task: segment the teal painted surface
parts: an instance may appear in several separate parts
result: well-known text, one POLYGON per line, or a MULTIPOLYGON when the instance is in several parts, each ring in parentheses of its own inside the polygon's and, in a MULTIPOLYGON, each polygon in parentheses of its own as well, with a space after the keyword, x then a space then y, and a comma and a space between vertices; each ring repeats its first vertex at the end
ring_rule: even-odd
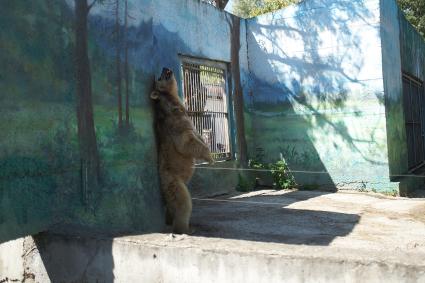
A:
POLYGON ((203 164, 198 165, 194 175, 190 183, 190 189, 193 197, 197 197, 216 196, 222 194, 228 193, 234 190, 237 185, 238 181, 238 172, 237 165, 235 161, 226 161, 224 162, 217 162, 213 165, 203 164))
MULTIPOLYGON (((124 0, 120 1, 120 30, 122 37, 121 44, 117 43, 115 20, 113 6, 98 1, 88 15, 88 37, 95 130, 101 170, 101 185, 96 189, 84 186, 80 160, 76 106, 75 69, 74 0, 50 1, 37 0, 32 2, 10 1, 3 3, 0 12, 0 62, 3 67, 0 71, 0 112, 2 136, 0 144, 0 242, 53 227, 62 231, 116 233, 159 231, 164 227, 163 206, 158 186, 155 143, 153 131, 153 117, 148 96, 155 75, 165 66, 175 69, 179 78, 180 60, 178 54, 184 54, 229 62, 230 53, 228 15, 208 5, 192 0, 173 1, 129 0, 129 16, 126 44, 124 20, 124 0), (118 113, 116 69, 116 47, 121 46, 120 59, 124 71, 124 48, 128 47, 130 101, 130 128, 118 129, 118 113), (204 21, 215 25, 203 25, 204 21), (220 41, 222 48, 215 47, 220 41)), ((218 171, 204 186, 215 188, 218 171)), ((125 83, 122 79, 123 113, 125 118, 125 83)))
MULTIPOLYGON (((0 241, 44 230, 52 225, 82 227, 87 230, 117 232, 158 230, 163 226, 161 199, 157 189, 158 183, 155 165, 156 153, 152 127, 152 115, 146 93, 150 90, 152 82, 152 66, 136 60, 140 56, 149 56, 152 52, 152 35, 149 22, 130 23, 128 28, 129 52, 130 121, 129 127, 118 129, 114 50, 117 45, 113 34, 114 22, 110 9, 100 4, 94 6, 88 17, 89 56, 92 70, 91 77, 95 131, 101 169, 100 188, 84 187, 81 173, 76 106, 75 73, 74 53, 75 47, 73 23, 73 1, 32 1, 28 3, 13 1, 2 4, 1 14, 2 28, 0 32, 1 42, 0 61, 4 67, 0 72, 2 136, 0 147, 1 186, 0 241)), ((129 1, 130 7, 145 5, 147 1, 129 1)), ((123 79, 123 106, 125 96, 123 79)), ((122 22, 119 29, 125 30, 122 22)))
POLYGON ((425 52, 425 46, 423 38, 419 35, 405 18, 402 12, 398 7, 396 1, 380 1, 381 11, 381 28, 382 48, 383 66, 387 128, 389 170, 393 181, 399 182, 399 188, 400 194, 405 195, 414 190, 423 188, 424 182, 421 178, 409 177, 399 177, 396 175, 411 175, 408 169, 407 154, 407 147, 402 85, 402 70, 423 80, 424 78, 423 68, 425 52))
MULTIPOLYGON (((389 174, 392 175, 408 174, 407 169, 407 154, 406 131, 404 123, 404 111, 402 103, 402 89, 400 47, 400 27, 398 17, 398 8, 395 1, 380 1, 381 11, 381 17, 382 59, 382 63, 384 78, 385 99, 387 123, 388 157, 389 163, 389 174)), ((407 189, 405 184, 399 184, 399 190, 402 195, 407 189)), ((402 181, 401 178, 390 178, 395 181, 402 181)))
POLYGON ((402 70, 410 74, 415 76, 423 81, 425 78, 425 43, 424 39, 406 19, 402 11, 398 8, 398 17, 400 29, 400 43, 401 65, 402 70))
MULTIPOLYGON (((158 231, 163 227, 163 208, 158 186, 152 112, 147 97, 155 75, 165 66, 175 69, 180 82, 180 54, 226 62, 230 62, 230 38, 229 15, 199 1, 189 0, 171 1, 129 0, 130 14, 128 33, 130 88, 130 127, 124 131, 118 131, 115 22, 110 6, 97 3, 89 14, 89 57, 91 66, 95 129, 102 175, 100 189, 87 188, 83 185, 79 152, 75 82, 73 1, 9 1, 3 5, 0 14, 0 31, 0 112, 2 137, 0 145, 0 242, 50 228, 115 233, 158 231)), ((250 158, 256 158, 257 149, 264 149, 264 162, 273 162, 283 156, 292 170, 312 171, 316 173, 295 173, 297 182, 309 188, 342 188, 386 191, 398 189, 398 180, 390 181, 389 175, 405 173, 407 169, 401 88, 401 68, 424 80, 424 43, 401 15, 394 1, 362 0, 308 0, 299 5, 241 22, 241 76, 245 99, 245 119, 250 158)), ((213 195, 233 188, 239 178, 233 161, 214 165, 225 170, 198 169, 191 183, 191 189, 195 195, 213 195)), ((419 185, 417 180, 402 180, 400 187, 407 191, 419 185)), ((121 19, 120 31, 124 33, 124 23, 121 19)), ((234 140, 233 126, 233 151, 237 152, 234 140)))
POLYGON ((310 188, 332 188, 336 186, 341 188, 384 191, 393 190, 397 185, 390 182, 388 171, 387 139, 382 64, 380 26, 380 6, 378 0, 352 1, 323 1, 307 0, 298 5, 248 20, 248 52, 251 87, 246 91, 247 111, 251 124, 250 153, 253 158, 258 147, 264 149, 266 161, 276 161, 281 153, 292 170, 323 172, 323 174, 311 173, 295 173, 297 182, 310 188))
MULTIPOLYGON (((402 11, 398 8, 397 13, 400 32, 399 31, 400 52, 401 70, 415 76, 425 82, 425 43, 424 39, 406 19, 402 11)), ((403 193, 408 194, 412 191, 418 189, 424 190, 425 180, 421 178, 402 178, 400 186, 403 193)), ((403 162, 399 162, 402 166, 401 170, 407 171, 407 156, 406 147, 402 148, 406 143, 404 134, 399 145, 399 151, 404 154, 403 162)), ((404 114, 398 122, 401 125, 400 121, 405 121, 404 114)), ((404 104, 400 96, 400 98, 400 105, 404 104)), ((402 128, 402 125, 398 126, 402 128)))
POLYGON ((399 41, 400 28, 398 18, 398 8, 395 1, 380 1, 381 11, 381 28, 382 48, 383 66, 385 97, 387 124, 388 146, 389 170, 391 175, 403 174, 407 174, 407 150, 406 135, 404 121, 404 113, 402 101, 402 85, 401 70, 400 47, 400 39, 399 41))
MULTIPOLYGON (((230 15, 200 1, 187 0, 179 1, 158 1, 152 4, 153 22, 154 50, 157 50, 158 72, 162 66, 169 66, 175 70, 181 70, 181 64, 182 56, 188 56, 222 62, 228 65, 228 73, 230 77, 230 54, 231 48, 230 41, 231 37, 230 28, 230 15)), ((192 195, 197 196, 214 195, 229 191, 234 188, 237 180, 237 171, 204 168, 196 170, 192 180, 189 185, 192 195)), ((232 91, 229 76, 229 122, 231 130, 231 137, 232 153, 237 152, 235 140, 235 124, 233 112, 233 104, 231 100, 232 91)), ((241 46, 240 56, 242 65, 246 66, 247 62, 246 51, 246 34, 241 23, 241 46)), ((234 161, 216 163, 215 168, 235 168, 234 161)), ((176 77, 182 92, 182 72, 176 72, 176 77)), ((204 167, 210 167, 207 165, 200 165, 204 167)))

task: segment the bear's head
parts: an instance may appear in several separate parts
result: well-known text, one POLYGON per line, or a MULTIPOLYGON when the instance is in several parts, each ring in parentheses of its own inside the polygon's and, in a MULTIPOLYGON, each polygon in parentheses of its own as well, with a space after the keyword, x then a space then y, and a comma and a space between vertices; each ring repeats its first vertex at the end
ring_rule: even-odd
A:
MULTIPOLYGON (((155 84, 155 90, 161 93, 171 95, 178 97, 178 88, 176 79, 172 70, 164 67, 162 71, 161 75, 158 80, 155 84)), ((154 92, 151 96, 152 99, 158 99, 159 94, 154 92)))

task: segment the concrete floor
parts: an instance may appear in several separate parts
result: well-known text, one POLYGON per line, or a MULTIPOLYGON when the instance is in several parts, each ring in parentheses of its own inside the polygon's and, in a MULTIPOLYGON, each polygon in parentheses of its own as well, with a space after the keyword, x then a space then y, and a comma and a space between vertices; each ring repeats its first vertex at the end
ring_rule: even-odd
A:
POLYGON ((258 191, 246 194, 237 194, 205 199, 194 199, 192 223, 196 231, 194 235, 150 234, 112 238, 69 236, 46 233, 0 245, 0 281, 6 277, 20 280, 19 274, 24 274, 27 282, 196 282, 249 282, 396 282, 425 282, 425 199, 411 199, 387 197, 381 195, 343 192, 335 193, 296 191, 258 191), (10 255, 16 248, 22 256, 22 271, 10 262, 10 255))
POLYGON ((342 192, 335 193, 302 191, 280 191, 267 190, 208 199, 194 199, 194 207, 192 221, 197 236, 212 237, 281 244, 309 245, 392 252, 398 250, 425 253, 425 199, 414 199, 387 197, 379 194, 373 194, 342 192))

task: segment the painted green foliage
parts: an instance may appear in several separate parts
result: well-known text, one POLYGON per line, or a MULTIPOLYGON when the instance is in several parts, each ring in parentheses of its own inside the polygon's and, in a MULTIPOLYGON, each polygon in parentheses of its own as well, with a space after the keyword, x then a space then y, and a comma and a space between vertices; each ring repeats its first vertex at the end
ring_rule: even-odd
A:
MULTIPOLYGON (((134 28, 126 27, 124 19, 124 4, 128 1, 120 1, 122 5, 118 29, 123 33, 119 43, 114 34, 114 20, 87 14, 87 55, 91 69, 84 83, 90 85, 91 100, 82 101, 82 106, 92 102, 92 109, 78 107, 82 76, 78 74, 79 59, 78 34, 74 28, 79 17, 74 13, 74 1, 38 1, 3 1, 0 13, 0 25, 7 28, 0 29, 0 112, 2 137, 0 143, 0 240, 40 230, 57 223, 89 224, 94 229, 107 227, 109 231, 125 229, 152 229, 156 225, 153 220, 159 216, 161 207, 157 187, 156 168, 149 165, 157 158, 152 131, 152 118, 146 94, 151 86, 152 77, 139 66, 129 63, 127 53, 138 46, 134 28), (84 150, 82 145, 88 138, 87 130, 85 135, 78 137, 87 121, 79 118, 92 115, 93 122, 94 144, 84 150), (118 83, 122 86, 123 108, 119 109, 117 98, 118 83), (110 50, 115 50, 117 45, 122 46, 119 56, 122 60, 117 68, 116 57, 110 50), (96 159, 98 172, 89 171, 87 163, 93 164, 96 159), (116 69, 125 70, 121 79, 117 80, 116 69), (88 181, 96 174, 98 187, 88 181), (94 159, 86 158, 93 153, 94 159), (152 220, 140 221, 145 217, 152 220), (119 111, 125 114, 120 118, 119 111)), ((95 8, 101 8, 103 1, 98 1, 95 8)))

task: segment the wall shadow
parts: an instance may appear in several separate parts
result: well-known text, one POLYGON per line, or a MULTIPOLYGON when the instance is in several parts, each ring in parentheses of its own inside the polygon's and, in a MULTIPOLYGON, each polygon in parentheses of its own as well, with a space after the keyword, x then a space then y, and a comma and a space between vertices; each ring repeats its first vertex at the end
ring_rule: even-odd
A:
POLYGON ((316 192, 296 191, 278 195, 271 195, 245 196, 234 198, 195 199, 193 213, 191 222, 195 230, 194 236, 198 236, 277 243, 287 244, 327 246, 336 238, 345 236, 351 233, 356 225, 360 220, 361 216, 356 214, 343 213, 328 211, 297 209, 287 208, 290 204, 329 194, 325 192, 316 192))
POLYGON ((33 236, 35 242, 48 276, 51 282, 114 282, 114 262, 112 252, 112 238, 108 238, 101 236, 92 237, 88 236, 81 237, 70 235, 56 234, 44 232, 33 236))
POLYGON ((247 20, 247 30, 250 79, 251 89, 246 93, 247 111, 252 126, 251 153, 258 148, 264 149, 267 160, 276 160, 281 153, 292 171, 314 171, 295 174, 297 182, 312 187, 322 184, 330 186, 351 184, 355 189, 373 186, 384 186, 389 181, 386 158, 386 140, 379 135, 385 126, 384 99, 382 85, 382 71, 379 59, 382 53, 378 45, 379 39, 379 1, 341 1, 318 0, 303 2, 299 5, 252 19, 247 20), (364 49, 368 46, 372 48, 369 55, 364 54, 364 49))

